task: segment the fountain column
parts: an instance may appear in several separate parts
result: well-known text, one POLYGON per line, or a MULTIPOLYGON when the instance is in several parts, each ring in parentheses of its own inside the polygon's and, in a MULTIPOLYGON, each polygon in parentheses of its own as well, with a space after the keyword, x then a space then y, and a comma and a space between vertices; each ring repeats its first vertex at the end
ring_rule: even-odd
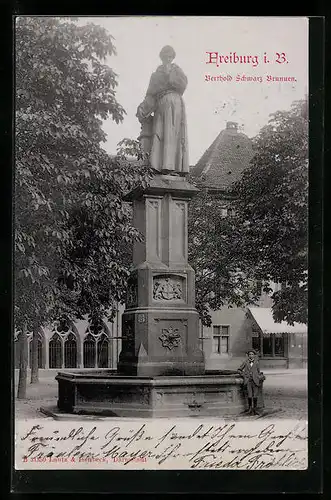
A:
POLYGON ((134 225, 143 234, 143 241, 135 243, 133 254, 134 270, 130 279, 128 299, 122 319, 122 351, 119 358, 118 373, 124 375, 146 376, 175 375, 202 375, 204 371, 204 356, 199 347, 199 325, 198 314, 195 308, 195 274, 188 262, 188 245, 187 222, 189 201, 198 190, 188 182, 184 176, 159 174, 155 176, 147 189, 129 193, 127 200, 133 201, 134 225))

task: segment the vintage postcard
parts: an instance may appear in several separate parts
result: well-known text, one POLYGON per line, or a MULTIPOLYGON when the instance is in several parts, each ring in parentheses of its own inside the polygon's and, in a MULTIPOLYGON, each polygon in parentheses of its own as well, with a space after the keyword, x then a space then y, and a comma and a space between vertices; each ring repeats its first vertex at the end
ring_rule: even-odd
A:
POLYGON ((13 372, 15 470, 19 471, 76 470, 307 470, 308 464, 307 326, 308 322, 308 148, 309 140, 308 17, 80 17, 18 16, 15 20, 15 226, 13 372))

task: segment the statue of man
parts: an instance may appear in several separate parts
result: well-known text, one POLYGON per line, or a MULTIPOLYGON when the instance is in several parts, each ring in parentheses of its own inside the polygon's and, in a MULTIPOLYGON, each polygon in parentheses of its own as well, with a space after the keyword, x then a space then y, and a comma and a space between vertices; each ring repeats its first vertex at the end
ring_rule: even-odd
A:
POLYGON ((160 53, 162 63, 151 76, 147 92, 144 100, 138 107, 136 115, 142 126, 141 140, 144 151, 149 154, 150 165, 156 170, 166 173, 172 173, 183 175, 189 173, 187 128, 185 108, 182 96, 187 86, 187 78, 179 66, 172 62, 176 55, 174 49, 169 46, 164 46, 160 53))

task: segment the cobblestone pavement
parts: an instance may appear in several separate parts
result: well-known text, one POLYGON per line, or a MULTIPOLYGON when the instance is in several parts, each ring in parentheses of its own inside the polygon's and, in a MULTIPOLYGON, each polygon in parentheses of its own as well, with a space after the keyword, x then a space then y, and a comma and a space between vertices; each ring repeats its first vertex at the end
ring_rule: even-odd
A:
POLYGON ((279 410, 275 416, 278 419, 302 419, 306 420, 308 416, 307 378, 307 374, 306 370, 299 370, 286 374, 279 374, 267 373, 265 370, 266 379, 264 386, 264 395, 265 407, 279 410))
MULTIPOLYGON (((264 397, 266 414, 261 418, 267 418, 269 414, 272 418, 281 419, 295 419, 306 420, 308 415, 307 403, 307 374, 306 370, 294 370, 287 373, 282 372, 269 372, 264 370, 266 377, 264 384, 264 397)), ((57 398, 57 383, 54 378, 56 374, 48 372, 46 377, 40 376, 40 380, 38 384, 28 384, 27 391, 28 400, 19 400, 15 399, 15 416, 19 419, 42 418, 52 419, 52 417, 47 417, 38 410, 42 406, 55 406, 57 398)), ((17 381, 15 384, 15 395, 17 388, 17 381)), ((255 417, 242 417, 245 418, 257 418, 255 417)), ((236 420, 241 419, 239 416, 236 420)))

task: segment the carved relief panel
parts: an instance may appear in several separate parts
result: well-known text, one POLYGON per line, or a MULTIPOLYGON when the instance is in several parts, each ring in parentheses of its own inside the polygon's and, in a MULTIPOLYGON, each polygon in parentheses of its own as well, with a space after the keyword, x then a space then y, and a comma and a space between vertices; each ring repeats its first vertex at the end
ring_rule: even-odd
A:
POLYGON ((147 215, 146 224, 146 260, 151 261, 159 260, 161 257, 161 199, 148 199, 146 206, 147 215))
POLYGON ((187 262, 187 202, 183 201, 173 200, 171 206, 171 223, 170 246, 170 260, 174 262, 180 262, 182 263, 187 262))
POLYGON ((170 326, 170 327, 162 329, 162 335, 158 337, 161 342, 163 347, 169 350, 172 350, 179 346, 179 345, 181 341, 181 336, 178 330, 178 328, 174 328, 170 326))
POLYGON ((169 355, 182 356, 186 353, 188 340, 187 335, 187 319, 155 318, 155 331, 158 342, 155 346, 156 350, 155 352, 162 353, 162 355, 169 355))
POLYGON ((125 319, 122 324, 122 336, 123 350, 127 352, 133 353, 134 351, 134 322, 133 318, 129 318, 131 319, 125 319))
POLYGON ((153 300, 156 301, 172 302, 185 301, 186 299, 186 289, 185 291, 186 282, 184 278, 180 276, 172 275, 155 275, 153 278, 153 300))
POLYGON ((132 279, 128 284, 128 288, 126 302, 126 307, 133 307, 137 305, 138 303, 138 296, 137 281, 136 279, 132 279))

